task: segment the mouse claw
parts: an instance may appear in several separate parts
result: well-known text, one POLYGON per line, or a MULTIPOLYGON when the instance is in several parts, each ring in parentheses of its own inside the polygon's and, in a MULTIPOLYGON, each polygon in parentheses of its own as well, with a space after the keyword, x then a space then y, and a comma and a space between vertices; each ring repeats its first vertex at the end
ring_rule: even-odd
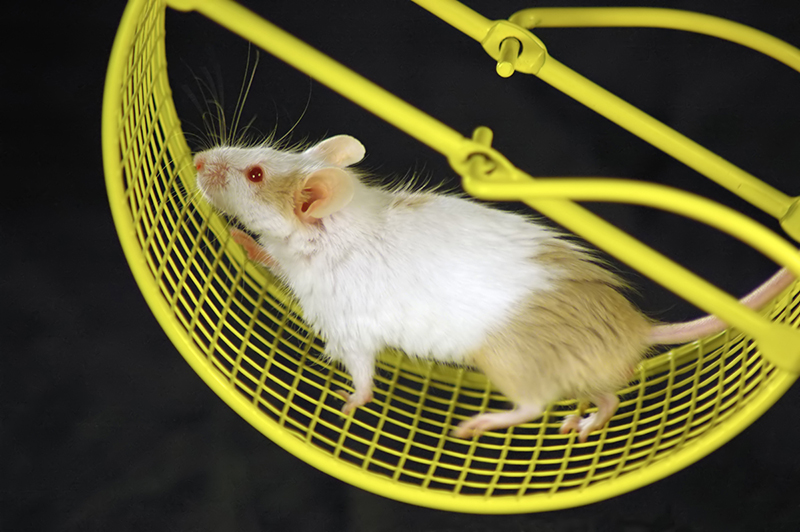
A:
POLYGON ((337 390, 334 392, 346 402, 341 411, 346 416, 348 415, 357 408, 366 404, 373 400, 373 394, 371 389, 366 393, 357 393, 351 394, 343 390, 337 390))

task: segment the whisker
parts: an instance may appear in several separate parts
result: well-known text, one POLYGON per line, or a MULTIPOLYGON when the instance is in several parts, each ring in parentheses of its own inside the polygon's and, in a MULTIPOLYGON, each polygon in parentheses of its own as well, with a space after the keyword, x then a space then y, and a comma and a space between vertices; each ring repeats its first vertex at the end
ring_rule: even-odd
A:
POLYGON ((213 107, 209 108, 209 113, 215 116, 218 124, 217 135, 218 144, 227 144, 230 140, 228 133, 226 116, 224 110, 225 96, 223 78, 219 62, 214 62, 214 72, 215 76, 212 77, 211 69, 207 68, 202 69, 206 77, 206 86, 209 90, 209 93, 211 97, 210 102, 207 98, 207 103, 211 103, 213 107))
MULTIPOLYGON (((309 87, 307 99, 303 110, 300 116, 289 129, 286 133, 279 138, 274 144, 280 146, 289 136, 296 128, 304 117, 309 108, 312 95, 312 90, 313 86, 311 78, 308 78, 309 83, 309 87)), ((276 122, 276 129, 277 127, 277 120, 276 122)))
POLYGON ((204 67, 200 76, 192 68, 186 65, 197 86, 199 93, 199 98, 187 86, 183 87, 185 93, 201 117, 203 128, 195 127, 203 138, 200 144, 204 147, 211 147, 216 144, 225 143, 225 119, 222 104, 224 100, 224 88, 221 82, 221 73, 217 71, 217 82, 215 82, 210 70, 204 67))
POLYGON ((244 75, 237 100, 232 123, 231 135, 238 137, 236 141, 237 145, 243 143, 247 131, 255 119, 255 115, 241 132, 237 135, 237 133, 243 112, 245 103, 249 95, 260 60, 260 52, 256 49, 253 66, 250 69, 250 61, 252 45, 248 45, 248 52, 244 75))
POLYGON ((278 137, 278 107, 274 99, 275 115, 274 124, 266 134, 260 131, 256 126, 258 115, 254 114, 245 122, 245 107, 255 84, 255 79, 261 64, 261 51, 248 43, 245 67, 232 115, 226 113, 224 87, 221 81, 220 64, 215 64, 212 68, 202 67, 197 72, 187 67, 196 84, 196 88, 182 87, 187 97, 200 116, 200 124, 186 121, 185 136, 196 151, 203 151, 218 146, 239 146, 248 148, 266 146, 293 151, 304 149, 309 144, 306 138, 290 143, 289 138, 298 127, 309 110, 312 96, 313 80, 308 78, 308 92, 305 104, 300 115, 286 132, 278 137))

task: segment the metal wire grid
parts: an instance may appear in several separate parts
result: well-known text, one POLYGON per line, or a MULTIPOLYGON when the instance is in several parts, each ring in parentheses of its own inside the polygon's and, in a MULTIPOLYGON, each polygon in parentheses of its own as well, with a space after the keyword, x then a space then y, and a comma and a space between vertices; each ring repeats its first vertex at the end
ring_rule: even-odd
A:
MULTIPOLYGON (((342 404, 334 390, 349 387, 347 374, 325 361, 322 343, 302 321, 296 306, 268 273, 248 263, 228 238, 224 225, 205 207, 195 203, 188 150, 171 104, 164 51, 164 6, 152 1, 142 12, 124 79, 119 138, 124 188, 137 241, 149 268, 178 324, 194 341, 194 355, 215 369, 229 384, 230 393, 245 397, 264 420, 262 431, 285 430, 293 434, 301 445, 311 446, 335 460, 390 482, 464 495, 520 497, 581 489, 641 470, 682 450, 718 427, 768 385, 776 369, 760 357, 751 340, 729 333, 658 355, 642 364, 634 381, 620 392, 622 403, 611 424, 582 444, 574 436, 557 433, 562 416, 575 410, 575 401, 558 402, 538 421, 469 441, 449 437, 449 430, 462 419, 484 410, 507 408, 503 398, 492 390, 485 378, 469 370, 412 361, 398 353, 387 353, 378 364, 375 400, 346 419, 339 412, 342 404)), ((796 285, 773 309, 772 318, 797 324, 800 311, 800 294, 796 285)))

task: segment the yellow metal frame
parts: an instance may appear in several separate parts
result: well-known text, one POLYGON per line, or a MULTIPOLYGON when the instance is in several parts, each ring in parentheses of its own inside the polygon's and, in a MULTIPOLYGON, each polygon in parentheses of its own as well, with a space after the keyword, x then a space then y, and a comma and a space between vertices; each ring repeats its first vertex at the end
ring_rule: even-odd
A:
MULTIPOLYGON (((750 424, 792 384, 800 371, 800 334, 797 330, 800 294, 796 285, 776 301, 764 316, 745 308, 731 297, 574 203, 585 200, 636 203, 670 211, 709 224, 740 239, 800 276, 800 253, 784 239, 737 212, 699 196, 655 184, 607 179, 532 178, 491 147, 491 130, 480 127, 470 140, 230 0, 132 0, 125 11, 109 64, 103 110, 103 149, 108 193, 119 236, 134 275, 150 307, 183 356, 212 389, 251 424, 284 448, 316 467, 360 487, 407 502, 456 511, 502 513, 564 508, 607 498, 664 477, 706 455, 750 424), (560 415, 577 407, 571 400, 553 405, 542 420, 468 442, 449 437, 449 427, 473 413, 502 403, 483 377, 467 370, 413 363, 395 352, 382 357, 375 402, 346 419, 339 418, 334 389, 347 385, 347 375, 319 359, 321 345, 303 323, 298 307, 267 273, 248 262, 239 247, 230 243, 224 225, 207 205, 192 202, 191 154, 180 129, 166 74, 164 12, 167 4, 178 10, 196 10, 348 98, 446 156, 470 194, 485 199, 520 200, 611 253, 699 307, 718 315, 748 335, 730 331, 659 355, 641 364, 635 380, 622 391, 622 407, 610 425, 586 443, 556 433, 560 415)), ((529 9, 516 13, 507 21, 491 21, 454 0, 413 0, 477 41, 497 63, 497 73, 506 77, 516 72, 533 74, 604 115, 779 219, 787 234, 800 240, 799 202, 746 173, 555 61, 529 29, 550 26, 657 26, 701 32, 752 47, 800 71, 800 50, 749 27, 714 17, 673 10, 634 8, 529 9)))

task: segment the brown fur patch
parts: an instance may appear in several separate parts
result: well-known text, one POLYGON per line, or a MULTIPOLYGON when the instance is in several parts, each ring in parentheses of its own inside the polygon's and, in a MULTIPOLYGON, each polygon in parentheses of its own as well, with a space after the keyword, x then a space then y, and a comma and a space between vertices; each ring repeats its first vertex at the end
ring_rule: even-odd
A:
POLYGON ((288 218, 295 216, 295 210, 296 196, 299 191, 300 184, 302 181, 301 177, 295 174, 278 176, 265 182, 259 190, 258 196, 267 204, 272 206, 282 215, 288 218))
POLYGON ((547 244, 542 254, 534 259, 552 270, 555 278, 554 288, 529 294, 504 327, 491 333, 484 347, 474 355, 473 363, 487 374, 490 381, 511 400, 518 404, 545 403, 560 398, 590 398, 614 390, 628 381, 632 369, 648 350, 647 338, 651 327, 649 320, 619 291, 626 286, 621 279, 595 262, 593 257, 573 244, 558 240, 547 244))

